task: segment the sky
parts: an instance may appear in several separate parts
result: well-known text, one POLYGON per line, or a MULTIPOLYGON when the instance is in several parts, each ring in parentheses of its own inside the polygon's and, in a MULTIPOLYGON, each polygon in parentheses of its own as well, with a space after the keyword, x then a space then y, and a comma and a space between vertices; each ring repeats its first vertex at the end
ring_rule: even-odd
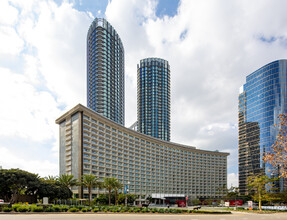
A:
POLYGON ((86 36, 90 25, 95 17, 105 17, 117 31, 123 43, 125 51, 125 125, 128 127, 136 121, 136 87, 137 65, 141 59, 149 57, 158 57, 168 60, 171 68, 171 141, 207 150, 229 152, 228 163, 228 185, 238 186, 238 100, 239 88, 245 81, 246 76, 266 64, 275 60, 286 58, 287 46, 287 0, 234 0, 230 1, 222 0, 140 0, 76 0, 72 1, 48 0, 0 0, 0 166, 6 169, 19 168, 44 176, 59 174, 59 133, 55 120, 68 110, 79 103, 86 105, 86 36))

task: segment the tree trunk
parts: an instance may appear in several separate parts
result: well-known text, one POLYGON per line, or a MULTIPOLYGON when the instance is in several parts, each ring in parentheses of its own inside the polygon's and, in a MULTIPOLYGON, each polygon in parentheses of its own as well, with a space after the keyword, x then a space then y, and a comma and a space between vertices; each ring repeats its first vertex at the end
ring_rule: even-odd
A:
POLYGON ((88 187, 89 201, 89 206, 91 206, 91 187, 88 187))
POLYGON ((259 209, 261 213, 262 209, 261 204, 262 200, 261 202, 262 199, 261 198, 261 193, 259 191, 259 209))
POLYGON ((14 190, 12 194, 12 196, 10 200, 10 203, 13 204, 16 202, 17 202, 18 192, 18 190, 14 190))
POLYGON ((117 205, 117 190, 115 190, 115 205, 117 205))
POLYGON ((109 206, 111 206, 111 190, 109 190, 109 206))

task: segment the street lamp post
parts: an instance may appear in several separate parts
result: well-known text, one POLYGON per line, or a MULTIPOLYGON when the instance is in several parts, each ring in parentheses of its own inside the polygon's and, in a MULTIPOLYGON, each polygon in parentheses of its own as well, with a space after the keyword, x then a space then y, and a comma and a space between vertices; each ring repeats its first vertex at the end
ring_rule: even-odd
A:
POLYGON ((127 183, 129 184, 125 185, 125 206, 127 206, 127 195, 129 191, 129 186, 130 182, 127 183))

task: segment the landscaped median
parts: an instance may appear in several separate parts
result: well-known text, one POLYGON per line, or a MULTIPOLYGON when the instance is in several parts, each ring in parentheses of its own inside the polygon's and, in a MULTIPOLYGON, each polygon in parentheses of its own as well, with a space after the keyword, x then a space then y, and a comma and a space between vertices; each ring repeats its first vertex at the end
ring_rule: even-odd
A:
POLYGON ((149 208, 137 207, 115 206, 91 206, 93 207, 86 206, 82 206, 50 205, 37 205, 35 204, 31 205, 19 204, 15 204, 10 207, 1 207, 1 213, 31 213, 36 212, 34 213, 44 212, 49 213, 47 212, 60 213, 117 213, 149 213, 182 214, 190 214, 194 213, 209 214, 231 214, 230 211, 199 210, 183 209, 174 208, 176 209, 170 208, 149 208))

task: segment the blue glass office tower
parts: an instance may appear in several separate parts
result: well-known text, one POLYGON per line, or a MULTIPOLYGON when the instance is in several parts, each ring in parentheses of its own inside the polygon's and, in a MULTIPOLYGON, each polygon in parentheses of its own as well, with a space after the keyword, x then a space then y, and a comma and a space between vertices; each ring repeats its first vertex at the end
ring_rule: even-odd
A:
MULTIPOLYGON (((239 96, 239 191, 241 195, 248 194, 247 179, 250 176, 261 174, 271 175, 272 174, 276 176, 279 172, 269 164, 264 164, 262 158, 266 152, 271 152, 272 148, 270 147, 274 144, 278 130, 274 125, 278 123, 278 114, 287 114, 287 60, 277 60, 262 67, 246 77, 246 82, 243 86, 243 90, 239 96)), ((278 186, 282 191, 286 185, 283 179, 278 182, 278 186)))
POLYGON ((163 140, 170 141, 170 67, 168 61, 158 58, 148 58, 140 60, 140 64, 137 65, 137 109, 138 131, 145 134, 158 138, 163 140))
POLYGON ((87 35, 87 103, 88 107, 102 115, 120 124, 124 125, 124 49, 120 37, 111 25, 104 18, 97 18, 92 22, 87 35))

